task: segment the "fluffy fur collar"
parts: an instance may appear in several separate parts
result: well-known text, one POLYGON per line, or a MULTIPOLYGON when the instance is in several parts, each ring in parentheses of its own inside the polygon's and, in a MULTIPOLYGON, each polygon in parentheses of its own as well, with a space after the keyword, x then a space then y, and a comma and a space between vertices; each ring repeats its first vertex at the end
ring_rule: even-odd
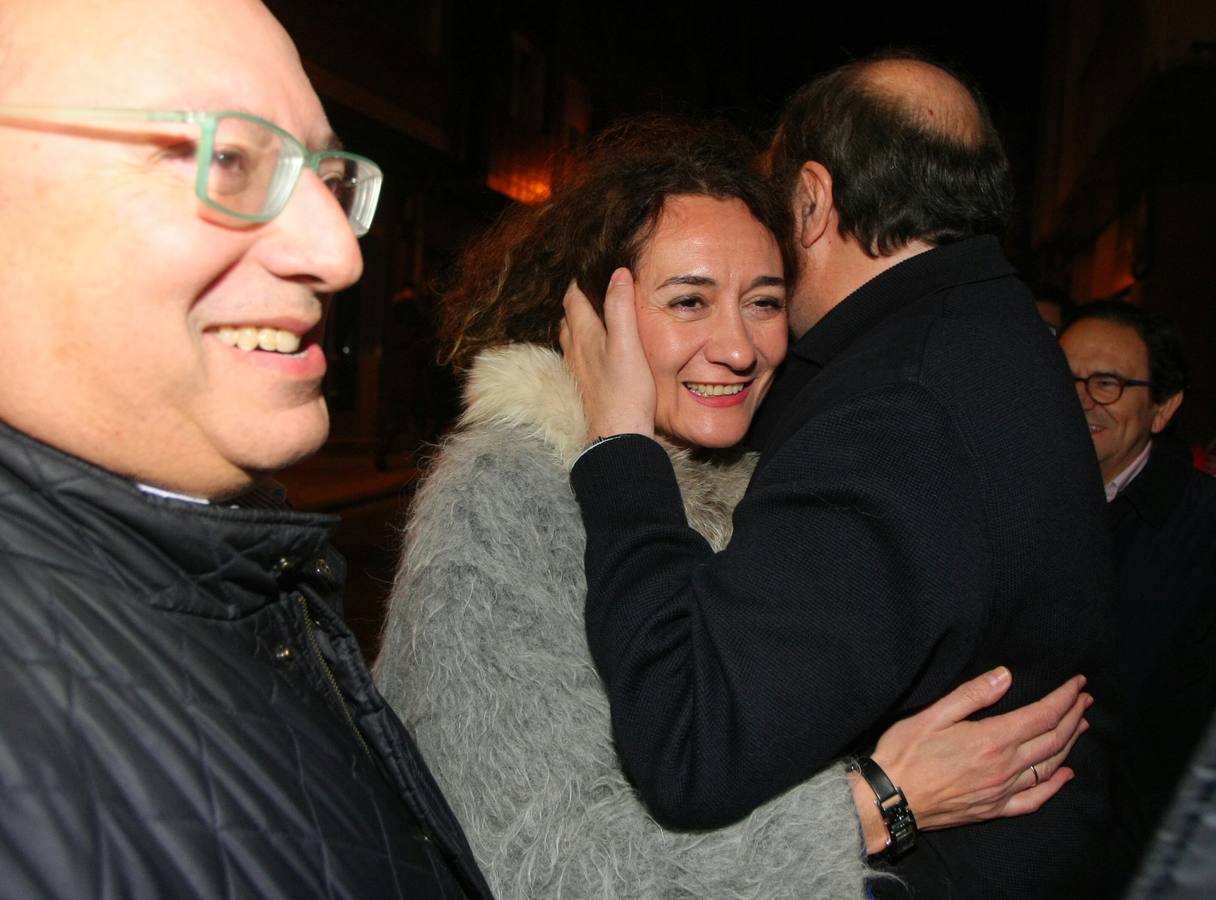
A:
POLYGON ((534 434, 553 450, 565 468, 569 469, 586 444, 587 425, 577 385, 557 352, 541 345, 520 343, 501 346, 480 353, 474 361, 464 386, 465 409, 458 422, 463 429, 489 425, 521 428, 534 434))
MULTIPOLYGON (((510 344, 484 351, 475 358, 464 387, 465 411, 458 422, 462 429, 489 426, 521 428, 539 438, 553 453, 564 470, 570 469, 586 444, 587 426, 578 387, 557 351, 537 344, 510 344)), ((681 489, 690 525, 707 538, 716 551, 725 546, 731 532, 731 514, 746 487, 755 463, 755 455, 738 451, 693 451, 677 448, 659 440, 670 457, 681 489)))

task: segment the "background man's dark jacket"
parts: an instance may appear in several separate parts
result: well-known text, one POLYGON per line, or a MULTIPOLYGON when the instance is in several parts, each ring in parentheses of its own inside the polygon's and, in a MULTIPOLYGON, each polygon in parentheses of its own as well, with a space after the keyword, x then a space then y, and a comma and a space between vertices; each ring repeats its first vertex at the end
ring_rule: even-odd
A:
POLYGON ((1202 739, 1144 859, 1134 883, 1124 900, 1198 900, 1216 896, 1216 721, 1212 721, 1202 739))
POLYGON ((0 895, 7 897, 451 898, 489 896, 458 827, 403 727, 375 691, 355 641, 334 606, 344 567, 326 551, 333 518, 287 512, 238 510, 149 496, 128 482, 0 426, 0 741, 0 895))
MULTIPOLYGON (((982 237, 935 249, 900 263, 846 298, 796 345, 759 467, 735 515, 734 538, 716 557, 685 524, 670 466, 658 444, 635 436, 606 441, 584 454, 571 474, 587 526, 588 638, 612 702, 615 734, 624 765, 659 818, 700 828, 732 820, 845 753, 866 748, 882 728, 990 667, 1004 663, 1014 672, 1013 688, 995 712, 1035 699, 1077 672, 1088 674, 1100 699, 1108 647, 1109 535, 1092 446, 1062 355, 995 240, 982 237)), ((1093 873, 1109 821, 1107 720, 1095 706, 1093 726, 1072 755, 1079 776, 1036 816, 929 834, 896 869, 927 897, 1074 896, 1093 873)))
POLYGON ((1174 795, 1175 788, 1216 706, 1216 479, 1194 469, 1187 448, 1168 439, 1155 439, 1147 465, 1108 506, 1115 537, 1117 582, 1115 604, 1120 667, 1129 701, 1129 732, 1123 770, 1133 789, 1121 797, 1121 819, 1132 829, 1138 843, 1147 842, 1174 795))

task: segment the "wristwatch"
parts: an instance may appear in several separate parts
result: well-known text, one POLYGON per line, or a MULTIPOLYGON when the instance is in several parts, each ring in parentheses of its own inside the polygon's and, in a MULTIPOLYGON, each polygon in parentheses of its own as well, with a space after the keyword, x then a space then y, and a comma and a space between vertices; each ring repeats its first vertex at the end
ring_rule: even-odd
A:
POLYGON ((918 831, 915 818, 901 789, 895 786, 880 766, 869 757, 861 756, 853 759, 848 766, 848 770, 857 772, 869 786, 876 796, 875 804, 881 815, 888 833, 888 837, 884 851, 876 856, 892 859, 905 853, 915 847, 918 831))

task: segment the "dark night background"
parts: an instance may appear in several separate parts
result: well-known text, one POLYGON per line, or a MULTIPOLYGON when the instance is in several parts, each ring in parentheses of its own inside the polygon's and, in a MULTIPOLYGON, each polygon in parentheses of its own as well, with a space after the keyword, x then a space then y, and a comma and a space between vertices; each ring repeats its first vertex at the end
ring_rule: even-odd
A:
MULTIPOLYGON (((788 4, 722 2, 666 2, 574 5, 572 29, 586 50, 579 63, 596 99, 592 126, 600 127, 620 116, 649 111, 720 114, 761 140, 770 134, 785 99, 807 80, 840 64, 888 48, 917 50, 973 79, 987 99, 1015 166, 1023 219, 1028 212, 1042 75, 1047 3, 1030 1, 1000 15, 972 6, 926 13, 920 4, 887 5, 859 3, 831 10, 828 4, 797 4, 793 13, 788 4)), ((537 27, 544 28, 544 14, 536 9, 537 27)))
POLYGON ((363 282, 336 298, 330 316, 328 395, 333 419, 333 436, 322 454, 283 476, 296 505, 343 514, 338 544, 352 562, 348 617, 370 650, 400 540, 395 532, 428 449, 456 411, 456 382, 435 363, 429 323, 441 296, 438 289, 457 251, 513 201, 542 198, 560 174, 562 156, 620 116, 649 111, 726 117, 764 143, 786 96, 811 77, 845 61, 888 47, 919 50, 972 78, 988 101, 1012 161, 1019 210, 1004 243, 1030 283, 1051 285, 1080 302, 1118 296, 1160 311, 1173 318, 1185 337, 1194 382, 1177 420, 1180 437, 1203 445, 1216 438, 1216 237, 1207 211, 1216 204, 1216 4, 1208 0, 1084 0, 956 6, 812 5, 682 0, 604 3, 441 0, 268 0, 296 41, 310 76, 347 147, 377 159, 387 176, 374 230, 362 240, 366 266, 363 282))

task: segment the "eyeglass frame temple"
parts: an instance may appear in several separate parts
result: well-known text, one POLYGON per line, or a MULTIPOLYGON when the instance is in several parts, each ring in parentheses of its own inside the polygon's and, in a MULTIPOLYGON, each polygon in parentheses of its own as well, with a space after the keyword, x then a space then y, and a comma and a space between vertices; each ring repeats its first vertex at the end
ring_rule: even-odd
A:
POLYGON ((313 153, 294 135, 272 122, 256 115, 239 111, 159 110, 112 108, 0 105, 0 118, 10 118, 69 123, 78 122, 174 122, 200 125, 201 138, 196 167, 195 192, 198 199, 217 211, 243 221, 258 223, 271 221, 282 212, 293 193, 303 170, 307 168, 319 176, 319 161, 325 158, 347 159, 371 167, 378 183, 375 189, 375 200, 366 227, 361 231, 347 213, 347 218, 358 237, 368 232, 379 197, 379 188, 383 181, 383 171, 377 163, 365 156, 340 150, 324 150, 313 153), (202 161, 212 156, 217 121, 222 118, 239 118, 267 127, 298 149, 299 168, 295 173, 291 191, 286 193, 278 208, 271 214, 252 214, 235 211, 221 205, 208 196, 208 170, 202 161))

